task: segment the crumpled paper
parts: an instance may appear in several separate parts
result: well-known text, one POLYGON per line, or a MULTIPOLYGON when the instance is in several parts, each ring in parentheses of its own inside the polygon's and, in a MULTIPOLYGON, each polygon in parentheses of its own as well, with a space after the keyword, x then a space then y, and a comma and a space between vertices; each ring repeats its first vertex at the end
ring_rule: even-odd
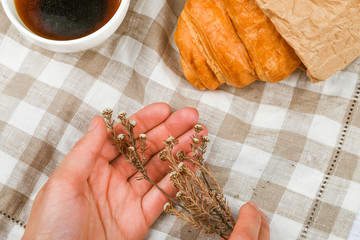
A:
POLYGON ((331 75, 345 67, 360 55, 360 0, 280 0, 276 1, 268 0, 255 0, 258 5, 274 24, 277 29, 287 42, 292 46, 307 69, 307 74, 313 82, 323 81, 330 77, 331 75))

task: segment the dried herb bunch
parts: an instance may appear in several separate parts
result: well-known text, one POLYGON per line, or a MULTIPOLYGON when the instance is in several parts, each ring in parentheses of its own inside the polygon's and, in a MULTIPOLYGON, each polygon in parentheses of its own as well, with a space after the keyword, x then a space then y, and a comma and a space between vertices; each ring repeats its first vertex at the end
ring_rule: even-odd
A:
POLYGON ((116 122, 112 118, 113 111, 110 109, 103 110, 103 116, 111 133, 113 143, 117 150, 126 157, 135 170, 140 172, 142 176, 139 180, 144 179, 150 182, 159 189, 162 193, 168 197, 169 202, 164 205, 164 211, 170 213, 187 222, 194 228, 202 229, 204 234, 216 234, 227 240, 231 233, 235 224, 230 209, 219 185, 209 170, 204 164, 204 156, 209 139, 207 136, 199 136, 203 128, 200 124, 195 125, 195 132, 192 137, 191 154, 187 155, 183 150, 180 150, 174 155, 174 148, 178 142, 173 137, 169 137, 165 142, 165 147, 159 154, 160 159, 169 163, 170 174, 169 175, 174 187, 179 190, 174 198, 170 197, 167 193, 148 177, 145 165, 146 164, 145 153, 147 149, 146 141, 148 137, 144 134, 140 134, 136 140, 133 130, 137 123, 133 120, 127 120, 125 112, 120 112, 117 117, 127 134, 117 134, 115 127, 116 122))

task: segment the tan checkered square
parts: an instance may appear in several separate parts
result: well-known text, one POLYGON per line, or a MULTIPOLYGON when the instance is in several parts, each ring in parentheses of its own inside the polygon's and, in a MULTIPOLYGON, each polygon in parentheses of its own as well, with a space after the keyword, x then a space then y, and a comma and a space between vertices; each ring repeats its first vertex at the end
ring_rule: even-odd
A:
MULTIPOLYGON (((184 106, 192 107, 197 108, 198 104, 199 104, 199 100, 195 98, 190 97, 186 97, 187 95, 192 96, 192 92, 191 90, 189 91, 185 91, 181 93, 176 92, 175 91, 169 103, 174 109, 180 109, 184 106), (185 98, 184 96, 185 94, 185 98)), ((200 120, 199 120, 200 122, 202 121, 200 120)))
POLYGON ((20 158, 21 161, 27 164, 31 167, 38 170, 38 171, 42 172, 51 159, 53 154, 55 150, 55 148, 46 142, 43 141, 35 137, 32 137, 30 141, 20 158))
POLYGON ((100 54, 91 50, 89 50, 84 53, 76 64, 75 67, 76 67, 81 69, 95 78, 98 78, 101 73, 106 66, 110 59, 100 54))
POLYGON ((279 203, 283 196, 286 190, 286 188, 272 183, 271 182, 260 179, 258 182, 256 187, 251 198, 251 201, 255 202, 259 207, 260 208, 271 212, 275 212, 278 208, 279 203))
POLYGON ((250 131, 251 125, 242 121, 239 119, 229 114, 227 114, 222 124, 222 128, 220 128, 218 136, 222 138, 241 143, 244 143, 246 138, 250 131), (227 126, 232 126, 235 128, 231 129, 227 126))
POLYGON ((59 90, 55 96, 52 102, 48 108, 47 111, 50 113, 55 115, 66 122, 69 123, 78 109, 82 101, 78 98, 77 97, 62 90, 59 90), (62 106, 67 106, 67 108, 62 110, 62 106))
POLYGON ((358 162, 360 161, 358 156, 355 155, 350 153, 344 152, 340 157, 341 157, 341 159, 337 165, 334 175, 335 175, 343 179, 351 180, 352 179, 355 172, 356 168, 360 163, 358 162))
POLYGON ((14 77, 4 90, 3 92, 8 95, 18 99, 23 99, 25 96, 27 92, 35 80, 31 77, 27 75, 21 74, 16 74, 14 77))
POLYGON ((327 233, 331 232, 334 226, 334 224, 340 211, 340 207, 329 205, 331 204, 325 203, 320 203, 318 209, 318 213, 319 214, 314 217, 314 223, 313 227, 327 233))
POLYGON ((20 201, 17 199, 26 199, 27 197, 28 196, 24 195, 17 191, 5 185, 0 191, 0 195, 2 196, 0 202, 1 210, 5 212, 12 217, 17 218, 20 214, 26 202, 24 201, 20 201), (4 206, 8 206, 5 210, 4 206))
MULTIPOLYGON (((3 21, 0 22, 0 33, 5 34, 6 34, 6 33, 8 30, 11 24, 9 20, 4 18, 3 21)), ((4 16, 5 14, 3 8, 0 8, 0 15, 4 16)))
POLYGON ((294 91, 289 109, 298 112, 313 114, 316 112, 318 102, 321 96, 321 94, 303 89, 299 88, 295 88, 294 91))
POLYGON ((294 132, 284 131, 283 130, 279 132, 279 133, 275 147, 273 153, 274 154, 287 159, 291 160, 297 163, 300 159, 307 140, 304 136, 297 134, 292 133, 294 132))
POLYGON ((135 98, 133 99, 137 101, 142 104, 143 104, 145 95, 145 90, 149 80, 143 76, 139 74, 134 71, 132 75, 131 80, 126 87, 124 91, 124 93, 125 95, 130 97, 134 96, 135 98))
POLYGON ((249 133, 246 138, 245 143, 249 145, 262 150, 269 153, 273 152, 274 149, 276 145, 276 142, 279 131, 278 130, 268 129, 267 128, 264 132, 264 128, 254 127, 256 126, 251 126, 249 133), (261 141, 257 140, 261 139, 261 141))
POLYGON ((239 88, 234 90, 234 95, 248 100, 256 103, 260 103, 265 86, 265 83, 260 81, 256 81, 253 83, 245 88, 239 88))

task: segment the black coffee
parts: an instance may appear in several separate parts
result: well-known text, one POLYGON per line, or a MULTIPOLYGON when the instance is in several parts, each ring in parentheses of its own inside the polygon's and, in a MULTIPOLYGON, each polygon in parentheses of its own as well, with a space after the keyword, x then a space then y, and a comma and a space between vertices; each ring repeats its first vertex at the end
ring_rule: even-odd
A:
POLYGON ((15 6, 20 17, 24 24, 33 32, 38 35, 49 39, 60 40, 69 40, 79 38, 87 35, 97 30, 107 23, 119 7, 121 0, 15 0, 15 6))

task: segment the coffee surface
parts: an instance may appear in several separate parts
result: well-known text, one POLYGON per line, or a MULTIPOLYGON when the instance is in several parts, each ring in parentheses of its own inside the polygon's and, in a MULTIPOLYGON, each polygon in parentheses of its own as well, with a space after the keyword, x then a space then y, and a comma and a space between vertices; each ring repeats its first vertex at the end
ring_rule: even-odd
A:
POLYGON ((25 26, 38 35, 49 39, 58 40, 69 40, 82 37, 94 32, 106 24, 115 13, 120 4, 120 0, 15 0, 15 5, 18 13, 25 26))

